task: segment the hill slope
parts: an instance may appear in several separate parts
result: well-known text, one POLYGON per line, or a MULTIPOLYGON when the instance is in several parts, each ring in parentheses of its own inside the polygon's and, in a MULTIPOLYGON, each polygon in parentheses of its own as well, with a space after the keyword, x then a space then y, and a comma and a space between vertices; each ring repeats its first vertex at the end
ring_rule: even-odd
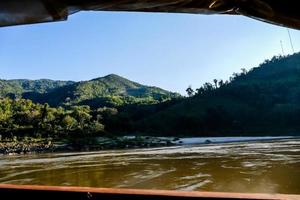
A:
POLYGON ((50 133, 54 131, 69 132, 79 127, 82 133, 88 132, 92 133, 102 131, 115 134, 139 134, 165 136, 169 135, 178 136, 184 136, 191 135, 196 136, 271 135, 300 135, 300 53, 284 57, 275 57, 262 63, 259 67, 253 68, 248 73, 245 69, 240 73, 235 73, 228 79, 231 81, 213 80, 214 84, 206 83, 194 93, 190 90, 191 97, 183 98, 173 98, 180 95, 169 92, 159 88, 146 86, 113 74, 88 81, 64 83, 64 82, 55 84, 50 81, 44 86, 35 87, 21 84, 24 80, 15 82, 1 81, 2 94, 20 96, 41 103, 48 103, 52 106, 64 106, 68 109, 56 108, 50 108, 46 105, 38 105, 26 100, 12 101, 7 98, 2 100, 3 104, 0 115, 0 125, 9 133, 16 127, 22 127, 16 130, 23 134, 23 128, 30 127, 34 131, 36 126, 40 126, 50 133), (83 106, 72 106, 75 105, 90 105, 93 109, 83 106), (104 106, 117 107, 113 108, 99 108, 104 106), (10 93, 6 91, 15 91, 10 93))
POLYGON ((26 99, 30 99, 38 103, 47 103, 53 106, 85 105, 90 105, 91 107, 112 106, 118 106, 126 104, 139 103, 156 103, 171 98, 178 97, 179 95, 159 88, 146 86, 129 80, 114 74, 109 75, 88 81, 74 82, 71 84, 66 84, 44 92, 39 92, 39 90, 26 90, 29 92, 23 92, 22 97, 26 99))
POLYGON ((164 107, 158 111, 142 118, 137 117, 138 120, 134 121, 132 127, 135 127, 136 131, 150 134, 165 135, 205 135, 209 136, 214 135, 265 135, 300 134, 300 53, 285 57, 276 57, 263 63, 258 67, 252 69, 248 72, 236 73, 230 78, 231 82, 217 81, 213 84, 207 83, 200 88, 198 88, 196 93, 193 97, 187 98, 169 106, 164 107))
POLYGON ((6 80, 1 80, 0 78, 0 97, 10 96, 13 97, 21 97, 23 93, 30 92, 40 93, 44 93, 49 92, 54 89, 60 87, 67 85, 73 84, 75 82, 69 81, 56 81, 47 79, 33 80, 22 79, 6 80))

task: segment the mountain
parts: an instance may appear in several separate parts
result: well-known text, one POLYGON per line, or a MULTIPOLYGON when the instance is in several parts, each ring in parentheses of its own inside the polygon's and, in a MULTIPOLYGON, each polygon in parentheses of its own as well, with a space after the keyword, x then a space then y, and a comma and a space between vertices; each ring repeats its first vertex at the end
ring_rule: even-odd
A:
MULTIPOLYGON (((30 99, 37 103, 47 103, 53 106, 87 105, 92 107, 111 106, 118 106, 126 104, 141 103, 145 103, 150 104, 181 96, 179 94, 170 92, 156 87, 152 87, 143 85, 114 74, 112 74, 87 81, 75 82, 52 82, 49 80, 42 82, 42 79, 36 82, 32 81, 30 86, 24 87, 20 79, 15 86, 11 89, 8 87, 11 93, 26 99, 30 99), (52 84, 50 88, 50 83, 52 84)), ((5 81, 9 83, 14 82, 12 81, 5 81)), ((27 80, 23 80, 24 83, 27 80)))
POLYGON ((67 85, 73 84, 75 82, 71 81, 56 81, 47 79, 33 80, 22 79, 6 80, 1 80, 0 78, 0 97, 10 96, 11 97, 22 97, 22 94, 27 92, 44 93, 50 92, 53 89, 67 85))
MULTIPOLYGON (((147 110, 137 117, 137 108, 127 111, 129 121, 134 115, 135 117, 131 124, 131 128, 130 132, 134 131, 148 134, 165 135, 192 135, 205 136, 254 135, 300 135, 300 53, 297 53, 286 57, 278 56, 264 62, 259 66, 248 71, 243 69, 241 73, 234 73, 232 77, 228 81, 216 80, 212 83, 206 83, 200 88, 196 89, 195 94, 191 97, 182 99, 174 103, 164 106, 153 108, 140 108, 140 110, 147 110)), ((120 132, 124 130, 116 130, 120 132)))
POLYGON ((35 104, 30 101, 22 99, 13 101, 8 98, 0 99, 0 126, 7 134, 14 133, 23 134, 25 129, 29 132, 34 133, 37 127, 46 134, 61 133, 77 133, 90 134, 104 132, 115 135, 123 135, 136 134, 163 136, 211 136, 300 135, 300 53, 287 56, 277 56, 265 61, 257 67, 247 71, 243 68, 240 73, 235 73, 226 81, 214 79, 212 83, 206 83, 201 87, 196 89, 188 88, 189 97, 181 97, 177 94, 155 87, 151 87, 140 84, 114 74, 86 81, 76 82, 57 82, 49 80, 42 80, 34 81, 22 80, 0 81, 1 95, 6 96, 29 99, 37 103, 48 103, 51 107, 47 105, 35 104), (77 105, 89 105, 90 107, 77 105), (65 108, 54 108, 61 106, 65 108))

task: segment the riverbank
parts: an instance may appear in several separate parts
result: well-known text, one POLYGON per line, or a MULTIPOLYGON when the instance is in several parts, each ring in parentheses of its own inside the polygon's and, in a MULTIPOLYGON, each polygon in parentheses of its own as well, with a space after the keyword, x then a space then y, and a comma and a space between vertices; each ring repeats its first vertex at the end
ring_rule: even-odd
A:
POLYGON ((54 144, 50 141, 47 142, 43 141, 34 141, 36 142, 30 141, 23 141, 17 142, 11 141, 7 141, 5 142, 0 142, 0 154, 12 155, 19 154, 25 154, 34 152, 36 153, 49 152, 53 152, 56 148, 54 144))
POLYGON ((273 137, 269 136, 261 137, 192 137, 188 138, 168 137, 135 136, 123 136, 121 137, 98 137, 76 138, 66 139, 53 141, 49 139, 32 140, 16 141, 4 141, 0 142, 0 154, 12 155, 17 154, 39 153, 60 152, 96 151, 115 149, 127 149, 142 148, 161 147, 169 146, 190 145, 200 145, 222 143, 242 142, 259 141, 277 140, 297 138, 290 136, 273 137))
POLYGON ((243 136, 245 137, 194 137, 184 138, 180 138, 176 141, 175 142, 176 144, 185 145, 192 145, 203 144, 218 143, 222 143, 241 142, 260 141, 273 140, 286 139, 297 138, 294 136, 263 136, 253 137, 249 137, 243 136))
POLYGON ((12 140, 0 141, 0 154, 5 155, 25 154, 36 153, 64 152, 94 151, 106 150, 113 149, 122 149, 145 148, 171 146, 176 145, 175 141, 179 139, 169 138, 141 136, 136 137, 126 136, 121 137, 95 137, 73 138, 55 139, 57 140, 47 139, 40 139, 12 140))

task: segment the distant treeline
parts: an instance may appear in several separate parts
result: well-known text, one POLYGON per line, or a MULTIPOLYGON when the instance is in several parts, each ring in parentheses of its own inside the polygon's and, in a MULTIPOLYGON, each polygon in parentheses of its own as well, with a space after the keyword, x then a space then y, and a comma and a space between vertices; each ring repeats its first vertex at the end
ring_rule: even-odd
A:
POLYGON ((4 98, 0 100, 0 133, 2 138, 9 138, 14 136, 23 137, 27 136, 32 137, 51 137, 58 138, 68 136, 74 136, 103 134, 104 132, 104 126, 102 122, 103 118, 108 116, 117 114, 117 110, 113 108, 100 108, 92 111, 88 106, 76 106, 66 109, 61 107, 55 108, 49 107, 49 104, 34 104, 31 100, 19 99, 13 100, 8 98, 4 98))

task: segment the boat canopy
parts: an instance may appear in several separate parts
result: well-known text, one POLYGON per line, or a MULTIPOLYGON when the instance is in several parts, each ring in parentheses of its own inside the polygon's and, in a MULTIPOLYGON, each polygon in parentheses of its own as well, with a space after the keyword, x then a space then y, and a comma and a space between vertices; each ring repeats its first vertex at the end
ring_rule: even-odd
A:
POLYGON ((0 1, 0 26, 6 26, 58 21, 67 20, 68 16, 80 11, 123 11, 146 12, 186 13, 201 14, 218 14, 243 15, 267 22, 296 29, 300 29, 300 20, 299 3, 295 0, 286 0, 282 1, 272 0, 9 0, 7 1, 0 1))

